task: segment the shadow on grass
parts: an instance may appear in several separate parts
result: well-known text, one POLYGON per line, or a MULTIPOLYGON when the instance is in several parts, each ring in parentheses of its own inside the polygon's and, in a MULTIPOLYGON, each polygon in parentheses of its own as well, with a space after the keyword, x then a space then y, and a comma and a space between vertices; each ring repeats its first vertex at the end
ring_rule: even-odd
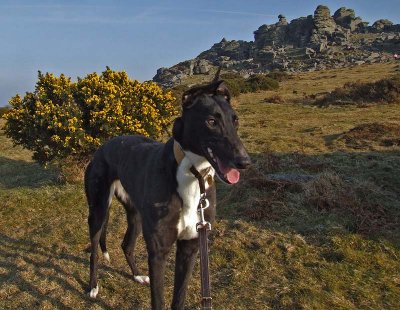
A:
POLYGON ((10 189, 20 187, 38 188, 43 186, 57 184, 57 174, 55 170, 51 168, 45 168, 34 162, 29 162, 21 160, 16 160, 4 157, 0 157, 0 187, 10 189))
POLYGON ((298 153, 287 154, 271 153, 253 154, 253 167, 243 173, 241 182, 234 187, 218 186, 219 202, 219 217, 234 221, 240 219, 251 222, 261 229, 265 228, 285 232, 296 232, 302 235, 319 239, 323 242, 330 233, 361 234, 369 238, 383 238, 400 247, 398 240, 400 234, 400 151, 388 151, 386 152, 338 152, 320 155, 309 155, 298 153))
MULTIPOLYGON (((88 270, 89 264, 89 259, 85 259, 81 257, 68 254, 54 247, 46 247, 41 244, 27 240, 12 238, 4 234, 0 233, 0 268, 2 271, 0 274, 0 304, 8 304, 10 308, 14 308, 16 304, 24 304, 24 300, 19 300, 21 297, 21 293, 27 294, 35 299, 34 304, 39 305, 43 303, 50 303, 52 307, 59 309, 75 309, 76 307, 68 306, 72 303, 77 305, 77 300, 83 309, 87 309, 95 304, 103 309, 114 309, 106 300, 99 298, 93 300, 88 297, 88 279, 86 274, 80 274, 81 270, 88 270), (4 294, 7 287, 12 289, 13 292, 4 294), (75 301, 65 302, 72 296, 75 301), (68 267, 72 264, 77 265, 72 268, 68 267), (14 292, 17 288, 19 292, 14 292)), ((126 278, 133 279, 128 273, 111 268, 107 266, 101 266, 104 272, 117 273, 126 278)))

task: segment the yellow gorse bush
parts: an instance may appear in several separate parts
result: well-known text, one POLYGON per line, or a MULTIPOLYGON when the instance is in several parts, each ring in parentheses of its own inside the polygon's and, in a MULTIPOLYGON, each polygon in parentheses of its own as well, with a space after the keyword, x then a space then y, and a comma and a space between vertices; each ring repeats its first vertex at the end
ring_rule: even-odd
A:
POLYGON ((35 89, 33 93, 28 92, 23 98, 17 94, 9 102, 11 108, 6 115, 5 132, 15 143, 33 151, 33 158, 43 164, 56 159, 60 159, 71 156, 80 159, 84 159, 94 152, 97 147, 112 137, 119 135, 138 134, 157 139, 171 123, 172 119, 177 113, 173 103, 175 99, 171 93, 163 91, 159 86, 152 82, 141 83, 128 77, 127 73, 114 71, 107 67, 101 75, 91 73, 75 82, 62 74, 58 78, 50 73, 43 74, 39 72, 35 89))

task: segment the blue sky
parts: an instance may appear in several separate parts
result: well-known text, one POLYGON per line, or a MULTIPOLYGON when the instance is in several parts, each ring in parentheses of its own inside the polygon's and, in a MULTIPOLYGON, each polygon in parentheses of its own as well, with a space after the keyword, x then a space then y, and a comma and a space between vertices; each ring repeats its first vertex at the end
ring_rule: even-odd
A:
POLYGON ((326 4, 332 12, 343 6, 355 9, 356 14, 372 24, 376 19, 385 18, 400 24, 400 0, 316 1, 287 1, 283 0, 243 1, 184 1, 178 0, 140 1, 70 0, 66 1, 34 0, 27 1, 9 0, 0 0, 0 106, 5 105, 12 95, 33 90, 38 70, 44 72, 63 73, 74 79, 94 71, 101 72, 108 66, 115 70, 126 70, 130 77, 142 81, 151 79, 159 67, 169 67, 181 61, 192 58, 222 39, 253 40, 253 31, 263 24, 276 23, 278 14, 284 14, 288 20, 313 13, 318 4, 326 4))

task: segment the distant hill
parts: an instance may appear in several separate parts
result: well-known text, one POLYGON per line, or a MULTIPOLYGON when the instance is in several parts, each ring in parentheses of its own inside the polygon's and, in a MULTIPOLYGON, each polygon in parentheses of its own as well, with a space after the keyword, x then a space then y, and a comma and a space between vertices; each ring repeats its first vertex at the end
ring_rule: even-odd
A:
POLYGON ((283 14, 279 14, 277 23, 270 25, 261 25, 254 33, 254 41, 233 40, 229 41, 224 38, 218 43, 214 44, 210 49, 200 53, 196 58, 184 61, 169 68, 159 68, 152 80, 165 87, 170 87, 185 83, 185 79, 193 75, 209 74, 216 65, 239 73, 244 76, 256 73, 266 73, 276 69, 291 72, 311 71, 345 67, 367 63, 385 62, 393 58, 392 53, 400 53, 400 25, 385 19, 376 20, 370 27, 368 22, 363 21, 361 17, 357 17, 353 9, 341 7, 332 16, 329 7, 319 5, 311 16, 297 18, 288 22, 283 14))

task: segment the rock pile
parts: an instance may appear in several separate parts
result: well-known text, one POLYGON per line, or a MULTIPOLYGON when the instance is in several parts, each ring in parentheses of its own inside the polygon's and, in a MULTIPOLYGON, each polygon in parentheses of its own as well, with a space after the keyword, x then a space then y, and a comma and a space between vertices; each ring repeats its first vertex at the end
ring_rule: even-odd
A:
POLYGON ((395 25, 390 21, 382 18, 371 25, 355 15, 354 10, 342 7, 335 11, 332 16, 328 7, 319 4, 313 15, 298 18, 288 22, 285 16, 280 13, 277 23, 269 25, 261 25, 254 33, 254 41, 233 40, 229 41, 224 38, 218 43, 214 44, 210 49, 201 53, 195 59, 182 62, 170 68, 159 68, 153 80, 165 87, 169 87, 180 84, 189 76, 197 74, 207 74, 215 66, 223 66, 246 76, 256 73, 266 73, 272 70, 285 70, 291 72, 330 69, 366 63, 387 61, 392 58, 392 53, 399 53, 400 47, 400 25, 395 25))
POLYGON ((389 30, 393 25, 394 24, 390 21, 386 19, 380 19, 375 22, 374 23, 371 28, 372 28, 373 31, 377 32, 381 32, 387 30, 389 30))
POLYGON ((352 32, 360 31, 367 26, 364 23, 360 17, 356 17, 353 9, 349 9, 345 7, 341 7, 334 13, 333 18, 336 24, 346 29, 348 29, 352 32))

